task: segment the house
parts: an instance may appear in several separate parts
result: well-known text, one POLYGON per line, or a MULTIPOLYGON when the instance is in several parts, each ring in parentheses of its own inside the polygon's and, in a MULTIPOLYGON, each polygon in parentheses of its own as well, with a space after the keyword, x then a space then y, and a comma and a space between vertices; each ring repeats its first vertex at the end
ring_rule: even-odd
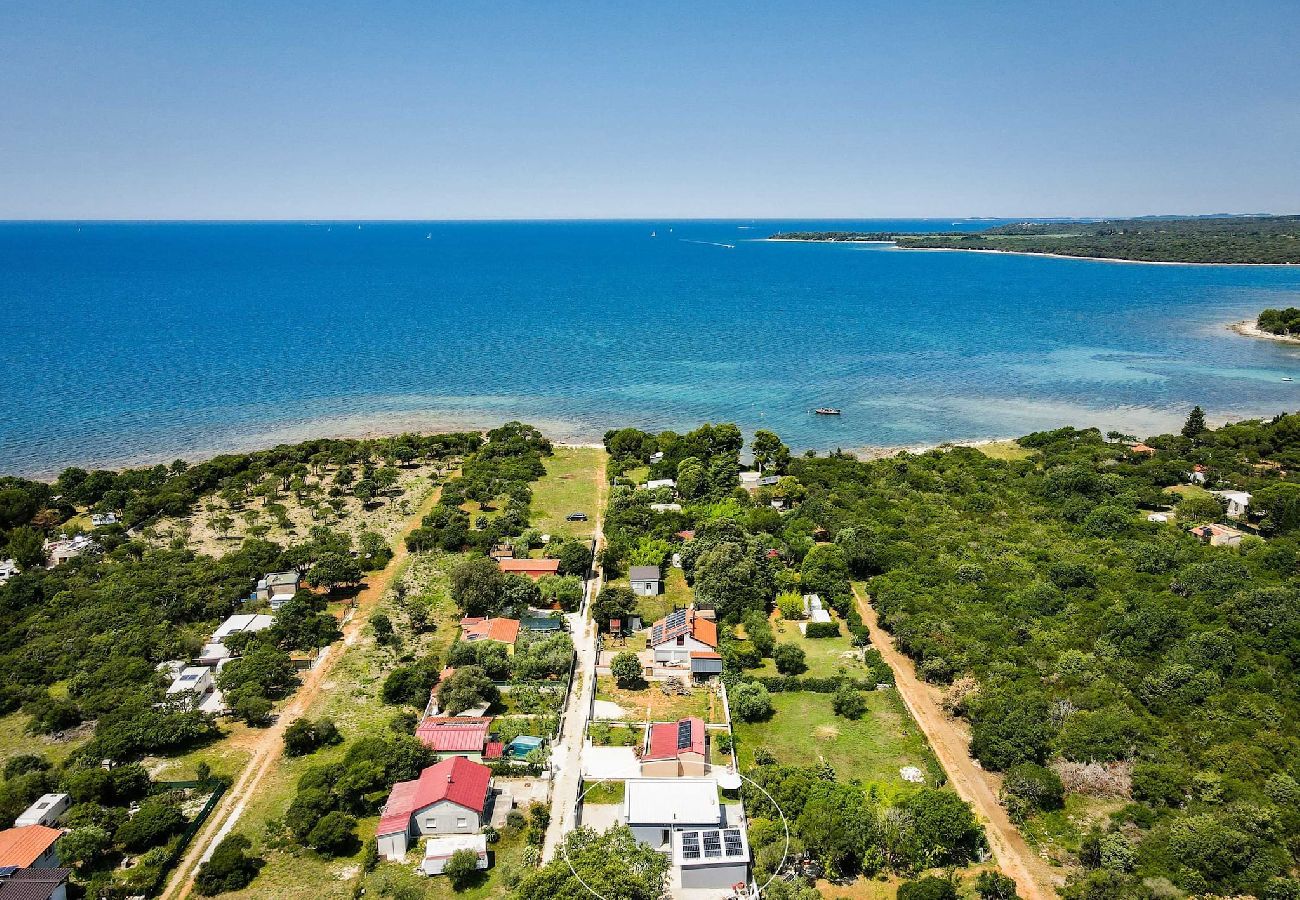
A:
POLYGON ((505 559, 514 559, 514 549, 509 543, 499 543, 494 546, 489 554, 490 558, 499 561, 505 559))
POLYGON ((191 666, 183 669, 168 688, 166 693, 169 697, 188 692, 192 693, 196 706, 214 687, 214 683, 211 668, 204 666, 191 666))
POLYGON ((685 776, 702 777, 707 773, 707 741, 705 724, 701 718, 691 717, 674 722, 653 723, 648 730, 641 758, 640 772, 643 777, 681 777, 685 776))
POLYGON ((678 869, 682 889, 726 890, 737 884, 745 883, 748 878, 749 853, 743 827, 680 829, 673 833, 671 860, 674 867, 678 869))
POLYGON ((675 489, 675 479, 656 479, 647 481, 643 488, 647 490, 655 490, 661 488, 675 489))
POLYGON ((502 617, 485 618, 475 617, 464 617, 460 624, 462 639, 468 642, 493 641, 506 645, 508 652, 512 653, 520 632, 520 621, 502 617))
POLYGON ((741 487, 752 492, 758 488, 761 477, 761 473, 757 471, 743 471, 739 473, 739 480, 741 487))
POLYGON ((71 804, 69 795, 65 793, 47 793, 41 797, 23 812, 15 821, 16 826, 40 825, 53 827, 71 804))
POLYGON ((1192 534, 1211 546, 1227 546, 1231 547, 1240 546, 1244 533, 1228 526, 1215 523, 1211 523, 1191 528, 1192 534))
POLYGON ((780 477, 773 475, 760 477, 758 480, 759 487, 774 487, 778 485, 780 481, 780 477))
POLYGON ((478 832, 484 821, 491 781, 491 769, 461 756, 451 756, 423 770, 418 779, 395 783, 384 807, 376 834, 379 854, 390 861, 404 860, 411 838, 428 834, 472 834, 478 832))
POLYGON ((652 465, 662 461, 664 457, 664 453, 661 451, 656 451, 649 456, 649 463, 652 465))
POLYGON ((821 598, 816 594, 804 594, 803 601, 805 614, 811 622, 830 622, 831 618, 830 613, 824 607, 821 598))
POLYGON ((59 864, 57 848, 57 843, 63 834, 62 830, 38 824, 13 827, 0 831, 0 868, 11 866, 22 868, 57 868, 59 864))
POLYGON ((222 643, 230 635, 243 632, 257 632, 271 627, 274 623, 274 617, 264 614, 239 614, 228 617, 214 632, 211 638, 212 643, 222 643))
POLYGON ((524 558, 520 559, 498 559, 498 564, 502 572, 524 575, 536 581, 546 575, 557 575, 560 562, 558 559, 543 559, 524 558))
POLYGON ((11 867, 0 868, 0 900, 66 900, 66 887, 71 870, 64 868, 19 868, 11 867))
POLYGON ((680 512, 683 508, 681 504, 677 503, 650 503, 650 510, 661 513, 672 512, 680 512))
POLYGON ((553 617, 526 617, 520 620, 520 625, 523 630, 529 633, 551 634, 560 632, 564 630, 563 620, 553 617))
POLYGON ((671 851, 672 832, 677 828, 719 827, 725 822, 725 811, 719 799, 717 781, 711 778, 661 778, 631 778, 625 782, 623 820, 640 842, 663 852, 671 851))
POLYGON ((706 680, 723 674, 723 660, 720 654, 714 651, 697 651, 690 651, 690 664, 692 676, 698 680, 706 680))
POLYGON ((1164 524, 1168 523, 1168 516, 1166 513, 1158 512, 1151 512, 1146 517, 1148 522, 1159 524, 1164 524))
POLYGON ((488 717, 428 717, 421 722, 415 732, 415 736, 427 747, 443 757, 460 756, 475 760, 483 759, 492 719, 488 717))
POLYGON ((91 515, 91 522, 93 527, 104 527, 118 524, 118 518, 115 513, 109 512, 107 513, 97 513, 91 515))
POLYGON ((15 560, 11 559, 0 559, 0 584, 5 583, 19 572, 19 568, 15 560))
POLYGON ((53 541, 46 541, 45 548, 47 559, 47 567, 52 568, 60 564, 89 552, 97 552, 101 549, 99 544, 87 535, 81 534, 71 538, 63 538, 53 541))
POLYGON ((231 657, 229 649, 219 642, 210 642, 205 644, 195 659, 197 665, 218 670, 223 663, 231 657))
POLYGON ((301 574, 295 570, 281 572, 269 573, 257 582, 254 594, 256 600, 269 602, 272 610, 277 610, 297 593, 301 585, 301 574))
POLYGON ((1226 501, 1226 513, 1229 518, 1243 519, 1247 517, 1252 496, 1249 492, 1233 490, 1209 491, 1212 495, 1226 501))
POLYGON ((716 651, 718 644, 717 623, 704 617, 692 606, 688 609, 677 610, 655 623, 652 628, 649 644, 653 649, 655 663, 688 663, 691 651, 716 651))
POLYGON ((1203 485, 1207 483, 1207 474, 1204 466, 1197 464, 1193 468, 1192 472, 1188 473, 1188 480, 1190 484, 1203 485))
POLYGON ((424 857, 419 869, 425 874, 431 876, 443 874, 446 864, 454 853, 463 850, 469 850, 477 855, 477 868, 481 870, 488 868, 487 836, 483 834, 471 834, 427 839, 424 857))
POLYGON ((662 593, 663 585, 661 572, 658 566, 651 566, 639 565, 630 567, 629 579, 632 592, 639 596, 656 596, 662 593))
POLYGON ((1136 443, 1129 448, 1132 453, 1140 455, 1152 456, 1157 452, 1156 448, 1150 446, 1143 443, 1136 443))

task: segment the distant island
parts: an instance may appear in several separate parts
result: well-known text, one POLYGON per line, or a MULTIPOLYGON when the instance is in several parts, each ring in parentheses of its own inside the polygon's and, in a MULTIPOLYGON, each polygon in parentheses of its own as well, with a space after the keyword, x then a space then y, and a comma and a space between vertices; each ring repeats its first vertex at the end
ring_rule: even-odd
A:
POLYGON ((998 226, 975 232, 914 233, 910 232, 786 232, 773 235, 771 240, 845 242, 893 242, 901 249, 935 249, 1007 252, 1143 262, 1222 264, 1300 264, 1300 215, 1282 216, 1216 216, 1185 218, 1146 218, 1089 222, 1022 223, 998 226))

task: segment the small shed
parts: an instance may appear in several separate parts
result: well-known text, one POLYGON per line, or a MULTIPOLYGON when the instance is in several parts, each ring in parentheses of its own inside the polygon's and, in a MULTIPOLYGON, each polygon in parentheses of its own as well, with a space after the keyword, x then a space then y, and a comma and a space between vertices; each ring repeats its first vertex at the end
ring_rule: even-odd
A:
POLYGON ((629 573, 630 586, 633 593, 639 596, 656 596, 662 593, 663 589, 662 575, 658 566, 632 566, 629 573))
POLYGON ((476 854, 478 859, 477 868, 481 870, 487 869, 489 865, 486 834, 467 834, 433 838, 429 838, 426 843, 425 854, 420 868, 423 873, 430 876, 441 875, 452 855, 461 850, 468 850, 476 854))
POLYGON ((69 795, 65 793, 47 793, 36 801, 15 820, 15 826, 19 827, 31 825, 54 826, 71 804, 69 795))
POLYGON ((723 661, 721 656, 718 652, 693 650, 690 654, 691 673, 694 678, 705 679, 721 675, 723 671, 723 661))
POLYGON ((504 749, 505 758, 523 759, 533 752, 543 747, 544 741, 541 737, 525 735, 520 735, 512 740, 504 749))

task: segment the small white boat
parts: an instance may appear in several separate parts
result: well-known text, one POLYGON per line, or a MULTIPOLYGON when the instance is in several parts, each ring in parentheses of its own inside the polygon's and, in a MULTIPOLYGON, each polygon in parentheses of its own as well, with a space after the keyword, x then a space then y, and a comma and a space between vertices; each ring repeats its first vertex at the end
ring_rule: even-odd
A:
POLYGON ((1281 380, 1284 382, 1289 382, 1293 381, 1293 378, 1289 377, 1283 377, 1281 380))
POLYGON ((431 233, 427 233, 426 236, 426 240, 432 239, 430 238, 432 237, 431 233))
POLYGON ((657 233, 653 231, 652 232, 650 236, 653 238, 657 237, 657 233))

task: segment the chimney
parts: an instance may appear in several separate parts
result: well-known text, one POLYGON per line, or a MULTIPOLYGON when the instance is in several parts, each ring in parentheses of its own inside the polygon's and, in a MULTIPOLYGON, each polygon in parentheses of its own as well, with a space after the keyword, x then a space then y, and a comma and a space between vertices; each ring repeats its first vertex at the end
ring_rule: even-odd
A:
POLYGON ((451 773, 449 772, 447 776, 447 783, 450 783, 449 784, 453 782, 453 777, 451 773))

